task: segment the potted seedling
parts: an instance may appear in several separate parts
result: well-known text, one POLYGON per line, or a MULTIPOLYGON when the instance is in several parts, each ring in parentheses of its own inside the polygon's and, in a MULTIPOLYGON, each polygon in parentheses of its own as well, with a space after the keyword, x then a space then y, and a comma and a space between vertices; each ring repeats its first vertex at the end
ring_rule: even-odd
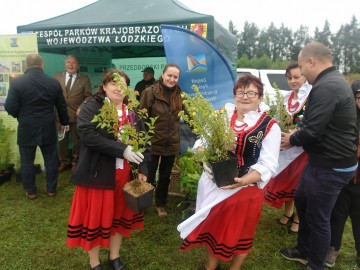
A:
MULTIPOLYGON (((151 143, 151 139, 154 134, 154 124, 157 117, 150 117, 146 109, 138 109, 139 102, 136 98, 138 92, 131 89, 122 83, 120 75, 118 73, 114 73, 114 82, 120 86, 125 92, 128 98, 128 102, 127 107, 129 111, 129 115, 130 121, 121 127, 121 132, 118 132, 118 114, 114 104, 105 100, 103 106, 98 113, 91 122, 98 122, 97 127, 106 128, 109 133, 113 133, 115 139, 120 139, 125 144, 132 146, 132 151, 143 153, 151 143), (146 130, 141 130, 137 129, 138 122, 135 121, 135 117, 146 125, 146 130)), ((125 184, 123 188, 126 205, 135 212, 139 213, 152 206, 152 202, 154 186, 144 181, 138 180, 139 169, 137 164, 131 164, 132 180, 125 184)))
POLYGON ((202 141, 202 151, 196 153, 197 158, 203 162, 206 162, 212 170, 215 182, 218 187, 234 184, 234 179, 237 175, 237 166, 238 160, 236 155, 230 151, 233 148, 235 135, 230 125, 227 113, 225 109, 215 110, 213 106, 202 96, 197 86, 193 85, 192 87, 195 93, 193 96, 183 93, 183 103, 186 110, 179 113, 180 118, 186 122, 192 129, 193 133, 197 135, 202 141))
POLYGON ((183 220, 192 215, 195 211, 196 198, 198 183, 203 169, 201 163, 197 159, 195 154, 192 149, 188 149, 186 152, 178 157, 175 164, 176 168, 179 172, 179 177, 181 189, 185 195, 184 200, 177 206, 183 206, 182 216, 183 220))
POLYGON ((11 177, 14 172, 14 164, 11 163, 12 152, 11 151, 11 142, 10 140, 11 136, 14 132, 14 130, 5 126, 2 119, 0 119, 0 139, 1 137, 0 144, 0 184, 2 184, 6 182, 11 180, 11 177))

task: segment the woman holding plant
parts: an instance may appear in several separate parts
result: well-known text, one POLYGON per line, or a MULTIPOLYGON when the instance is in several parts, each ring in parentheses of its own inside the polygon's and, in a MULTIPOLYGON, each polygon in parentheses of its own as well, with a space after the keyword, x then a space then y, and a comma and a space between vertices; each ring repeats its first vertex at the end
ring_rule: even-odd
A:
POLYGON ((148 182, 155 185, 156 173, 159 167, 159 176, 156 187, 155 194, 155 198, 156 210, 159 217, 163 217, 167 216, 166 206, 171 172, 176 157, 179 153, 180 139, 180 120, 178 113, 183 109, 181 94, 182 91, 178 84, 180 73, 180 68, 175 64, 167 64, 164 69, 160 79, 156 81, 153 85, 147 88, 142 92, 139 106, 141 109, 146 108, 150 117, 157 117, 155 124, 155 133, 151 141, 151 160, 149 164, 148 182))
POLYGON ((82 104, 77 126, 80 139, 80 155, 78 165, 70 180, 76 185, 68 224, 67 241, 67 247, 71 248, 79 246, 88 252, 91 269, 96 270, 103 269, 100 263, 99 253, 101 247, 111 249, 108 256, 110 268, 117 270, 124 270, 125 268, 119 257, 120 249, 123 237, 129 237, 132 230, 143 228, 143 214, 136 214, 125 205, 122 187, 131 179, 130 162, 139 164, 139 179, 143 181, 147 180, 147 158, 150 154, 133 151, 132 146, 123 143, 118 135, 122 133, 122 127, 128 123, 134 124, 139 131, 144 129, 143 123, 137 120, 135 114, 130 111, 125 103, 127 86, 130 82, 129 77, 124 73, 115 69, 111 69, 104 74, 99 91, 96 95, 82 104), (105 121, 97 123, 93 119, 104 111, 108 112, 107 118, 103 114, 105 121), (105 122, 106 118, 110 122, 105 122))
MULTIPOLYGON (((207 248, 208 259, 206 265, 199 269, 206 270, 220 269, 218 260, 227 261, 232 260, 230 270, 236 270, 240 269, 253 244, 254 233, 260 217, 262 204, 264 199, 264 188, 277 169, 281 134, 280 129, 276 122, 265 112, 270 108, 262 102, 263 96, 263 85, 259 78, 252 75, 245 75, 239 78, 233 89, 235 104, 226 104, 225 107, 231 127, 235 135, 232 151, 238 156, 238 172, 232 184, 219 188, 213 181, 212 172, 208 166, 204 164, 204 171, 199 182, 197 198, 196 213, 177 227, 183 238, 185 238, 180 250, 187 250, 195 246, 203 246, 207 248)), ((204 147, 201 142, 197 142, 194 147, 204 147)))
MULTIPOLYGON (((281 209, 284 204, 284 213, 282 218, 277 221, 281 225, 285 225, 289 223, 289 220, 292 223, 288 233, 297 233, 299 226, 299 220, 294 208, 294 193, 299 183, 302 172, 307 161, 307 156, 302 147, 293 147, 291 148, 280 152, 279 161, 279 167, 277 172, 277 176, 270 181, 265 194, 265 202, 270 206, 281 209)), ((292 124, 296 128, 301 126, 306 101, 311 89, 311 85, 306 82, 306 78, 303 76, 297 63, 291 63, 287 68, 285 73, 289 85, 292 90, 284 97, 284 105, 286 109, 286 113, 291 116, 292 124)))

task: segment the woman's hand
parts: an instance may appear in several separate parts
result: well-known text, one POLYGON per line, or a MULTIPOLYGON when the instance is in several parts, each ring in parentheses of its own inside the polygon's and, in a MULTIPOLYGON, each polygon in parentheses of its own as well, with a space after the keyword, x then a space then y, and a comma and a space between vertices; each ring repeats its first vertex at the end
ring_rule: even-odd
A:
POLYGON ((197 152, 204 152, 205 150, 205 148, 201 146, 198 147, 194 150, 197 152))
POLYGON ((146 182, 147 180, 147 176, 141 173, 139 173, 138 176, 138 180, 140 180, 146 182))
POLYGON ((243 177, 240 178, 236 177, 235 176, 234 181, 237 183, 230 185, 228 185, 220 188, 225 189, 232 189, 237 188, 239 187, 248 185, 245 181, 243 177))

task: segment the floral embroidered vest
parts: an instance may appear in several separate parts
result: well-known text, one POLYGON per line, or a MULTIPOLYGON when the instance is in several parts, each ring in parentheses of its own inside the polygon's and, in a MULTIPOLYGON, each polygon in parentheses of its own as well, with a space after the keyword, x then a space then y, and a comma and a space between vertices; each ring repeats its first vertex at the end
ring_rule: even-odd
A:
POLYGON ((277 122, 265 113, 260 116, 260 117, 256 123, 253 127, 247 130, 243 131, 238 134, 236 138, 235 153, 238 157, 238 177, 241 177, 249 172, 250 166, 254 165, 257 161, 259 157, 263 139, 264 139, 274 123, 277 122))

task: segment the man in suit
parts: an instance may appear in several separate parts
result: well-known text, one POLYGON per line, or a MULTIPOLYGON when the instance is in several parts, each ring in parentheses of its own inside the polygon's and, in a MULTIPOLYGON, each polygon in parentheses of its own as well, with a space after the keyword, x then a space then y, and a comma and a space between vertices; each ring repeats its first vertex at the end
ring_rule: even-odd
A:
POLYGON ((77 57, 73 55, 67 55, 65 63, 65 72, 58 73, 53 76, 60 82, 66 102, 69 118, 72 143, 72 148, 71 159, 69 156, 69 133, 66 133, 64 139, 60 140, 58 144, 58 151, 60 164, 58 170, 63 171, 70 168, 74 172, 78 159, 78 140, 76 124, 77 122, 77 111, 84 100, 88 97, 92 95, 90 81, 88 77, 78 72, 80 67, 79 62, 77 57))
POLYGON ((34 161, 36 148, 40 147, 44 160, 46 175, 46 192, 50 198, 56 195, 58 172, 58 164, 56 144, 57 144, 57 135, 55 122, 56 117, 54 107, 56 108, 61 126, 61 130, 65 132, 69 131, 69 118, 67 113, 66 104, 61 87, 58 81, 44 74, 43 69, 43 61, 40 55, 35 54, 31 54, 26 57, 26 69, 25 74, 15 79, 11 82, 8 95, 4 106, 6 111, 18 120, 18 127, 17 142, 19 146, 22 182, 26 193, 27 198, 32 199, 37 199, 37 191, 35 181, 34 161))

